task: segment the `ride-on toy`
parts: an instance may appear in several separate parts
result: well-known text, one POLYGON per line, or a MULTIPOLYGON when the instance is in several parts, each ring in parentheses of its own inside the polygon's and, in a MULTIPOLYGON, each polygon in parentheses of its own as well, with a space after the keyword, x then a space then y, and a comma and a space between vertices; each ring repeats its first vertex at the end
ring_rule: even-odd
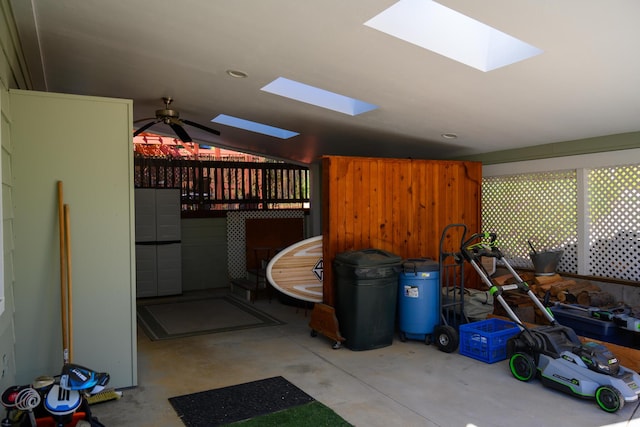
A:
POLYGON ((607 412, 613 413, 622 408, 625 402, 633 402, 638 400, 640 393, 640 374, 620 365, 615 356, 603 345, 593 342, 582 343, 572 328, 560 325, 506 260, 497 246, 495 233, 479 233, 472 236, 463 244, 462 251, 464 257, 478 273, 491 292, 521 331, 507 341, 507 355, 512 376, 521 381, 529 381, 536 377, 546 386, 586 399, 594 399, 600 408, 607 412), (502 293, 511 289, 527 294, 551 324, 530 328, 524 325, 503 298, 502 293), (498 258, 515 278, 516 283, 502 286, 493 283, 484 269, 480 260, 481 256, 498 258))

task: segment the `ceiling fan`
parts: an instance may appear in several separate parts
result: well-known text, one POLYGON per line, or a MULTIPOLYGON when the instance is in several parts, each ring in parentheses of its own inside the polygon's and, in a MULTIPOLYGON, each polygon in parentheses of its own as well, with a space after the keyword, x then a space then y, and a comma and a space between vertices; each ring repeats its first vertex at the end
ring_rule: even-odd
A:
POLYGON ((171 97, 163 97, 162 99, 165 104, 165 108, 163 109, 155 110, 156 118, 147 118, 135 120, 134 123, 148 120, 152 120, 136 130, 133 135, 134 137, 140 134, 154 125, 158 123, 163 123, 169 125, 182 142, 192 142, 192 139, 184 128, 184 125, 189 125, 216 135, 220 135, 220 132, 216 130, 188 120, 179 118, 179 112, 175 110, 169 109, 169 105, 174 101, 171 97))

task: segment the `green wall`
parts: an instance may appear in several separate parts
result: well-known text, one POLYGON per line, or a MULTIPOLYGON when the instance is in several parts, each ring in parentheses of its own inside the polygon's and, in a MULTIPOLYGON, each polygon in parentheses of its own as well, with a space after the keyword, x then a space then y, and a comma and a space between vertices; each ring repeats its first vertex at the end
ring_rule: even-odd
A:
POLYGON ((57 181, 64 183, 64 202, 70 209, 73 298, 73 362, 110 374, 112 387, 128 387, 136 384, 136 351, 134 231, 132 117, 132 101, 29 91, 10 90, 13 147, 12 168, 15 248, 14 253, 16 358, 21 361, 16 370, 18 383, 30 383, 36 376, 57 374, 62 364, 62 342, 57 181))
POLYGON ((194 291, 215 288, 229 288, 229 284, 227 264, 227 223, 226 218, 203 218, 199 219, 181 219, 182 263, 182 279, 183 291, 194 291))

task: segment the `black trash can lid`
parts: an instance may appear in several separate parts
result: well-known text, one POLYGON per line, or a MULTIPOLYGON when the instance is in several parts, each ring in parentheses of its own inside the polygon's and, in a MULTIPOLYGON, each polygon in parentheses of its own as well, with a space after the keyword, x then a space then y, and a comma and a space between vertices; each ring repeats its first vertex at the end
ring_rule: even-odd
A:
POLYGON ((439 264, 433 260, 428 258, 410 258, 412 259, 407 259, 402 262, 402 268, 403 272, 408 273, 422 272, 435 271, 439 271, 439 264))
POLYGON ((399 256, 389 252, 379 249, 372 248, 368 249, 342 252, 336 255, 336 261, 346 264, 359 267, 373 267, 391 265, 400 265, 402 258, 399 256))

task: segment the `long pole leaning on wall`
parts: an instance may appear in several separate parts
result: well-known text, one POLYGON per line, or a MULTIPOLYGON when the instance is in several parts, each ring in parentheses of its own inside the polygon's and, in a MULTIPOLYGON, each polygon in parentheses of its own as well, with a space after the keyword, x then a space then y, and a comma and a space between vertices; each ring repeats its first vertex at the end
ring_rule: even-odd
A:
POLYGON ((72 332, 72 299, 71 258, 70 214, 70 210, 69 205, 64 204, 63 189, 63 185, 62 181, 57 181, 59 229, 60 251, 60 282, 61 304, 62 339, 63 357, 63 363, 66 365, 71 363, 73 355, 72 332))

